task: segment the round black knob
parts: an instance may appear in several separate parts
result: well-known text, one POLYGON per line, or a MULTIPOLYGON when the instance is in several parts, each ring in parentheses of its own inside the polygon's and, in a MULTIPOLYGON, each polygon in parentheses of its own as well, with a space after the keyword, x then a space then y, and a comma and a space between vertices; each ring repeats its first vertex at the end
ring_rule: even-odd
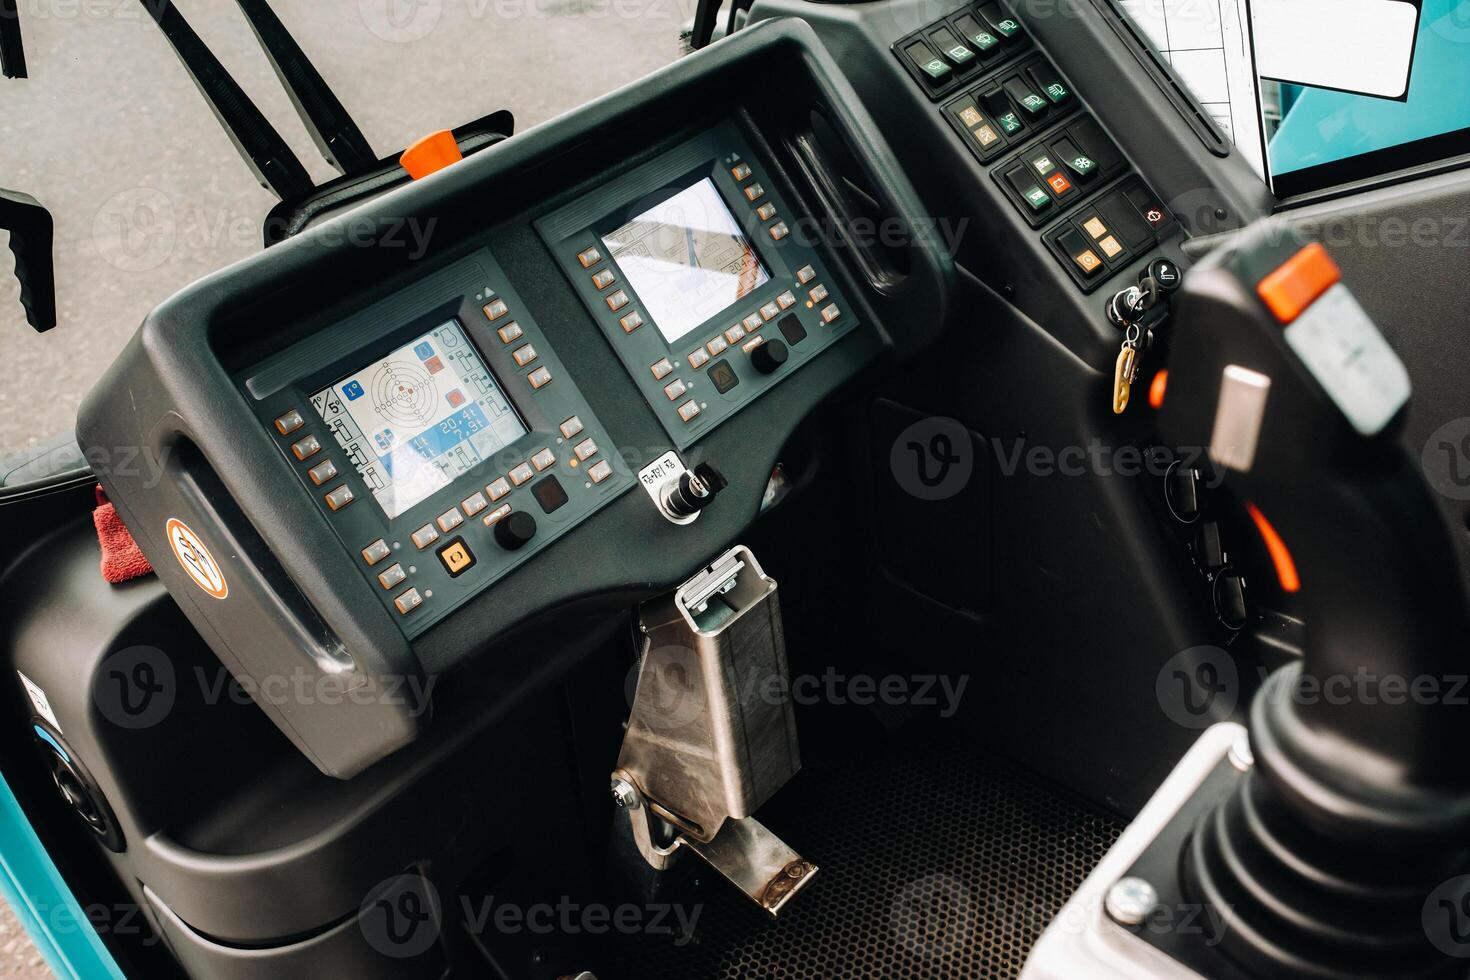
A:
POLYGON ((783 341, 772 339, 764 342, 757 346, 751 353, 751 360, 754 367, 762 374, 771 374, 785 364, 789 358, 789 350, 783 341))
POLYGON ((1182 272, 1176 264, 1167 258, 1158 258, 1149 264, 1145 275, 1155 280, 1163 292, 1170 293, 1179 288, 1182 283, 1182 272))
POLYGON ((515 511, 494 525, 494 536, 497 543, 507 550, 512 551, 520 549, 534 537, 537 527, 535 520, 529 512, 515 511))

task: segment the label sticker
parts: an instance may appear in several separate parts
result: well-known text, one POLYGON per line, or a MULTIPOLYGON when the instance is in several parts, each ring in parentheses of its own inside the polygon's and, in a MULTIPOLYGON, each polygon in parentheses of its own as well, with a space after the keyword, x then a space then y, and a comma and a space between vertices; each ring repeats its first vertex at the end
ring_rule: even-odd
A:
POLYGON ((1369 437, 1381 431, 1410 397, 1411 385, 1406 368, 1345 285, 1339 284, 1328 290, 1284 331, 1285 340, 1359 433, 1369 437))
POLYGON ((221 569, 199 537, 179 519, 169 518, 166 525, 166 535, 177 559, 193 581, 206 593, 218 599, 225 599, 228 594, 228 587, 221 569))
POLYGON ((27 694, 36 713, 50 724, 58 732, 62 732, 62 728, 55 714, 43 689, 21 672, 17 671, 20 680, 27 694))

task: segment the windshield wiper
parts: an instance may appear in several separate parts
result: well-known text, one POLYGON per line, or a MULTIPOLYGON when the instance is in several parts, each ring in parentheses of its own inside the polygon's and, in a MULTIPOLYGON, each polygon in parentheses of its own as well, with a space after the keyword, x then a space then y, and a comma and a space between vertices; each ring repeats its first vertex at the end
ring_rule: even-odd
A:
POLYGON ((15 257, 15 274, 20 284, 20 300, 26 312, 28 322, 39 333, 56 326, 56 301, 53 258, 52 254, 54 227, 50 212, 29 195, 0 188, 0 230, 9 231, 9 246, 15 257))

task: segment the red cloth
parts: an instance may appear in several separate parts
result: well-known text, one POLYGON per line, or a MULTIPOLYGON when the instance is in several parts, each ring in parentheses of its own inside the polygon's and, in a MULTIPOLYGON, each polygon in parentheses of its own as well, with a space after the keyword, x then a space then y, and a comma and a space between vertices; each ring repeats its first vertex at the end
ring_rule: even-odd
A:
POLYGON ((108 583, 117 584, 152 573, 154 568, 141 551, 117 512, 115 505, 108 500, 100 484, 96 489, 97 506, 94 510, 93 517, 101 548, 101 574, 108 583))

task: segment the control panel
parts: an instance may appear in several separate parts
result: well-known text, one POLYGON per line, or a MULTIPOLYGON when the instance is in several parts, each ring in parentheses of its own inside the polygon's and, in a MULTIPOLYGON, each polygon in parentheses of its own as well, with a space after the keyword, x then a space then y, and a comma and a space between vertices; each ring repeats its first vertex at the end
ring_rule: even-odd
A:
POLYGON ((610 459, 611 440, 491 253, 481 250, 374 306, 313 335, 243 373, 237 380, 251 405, 365 579, 409 637, 417 635, 633 485, 633 476, 610 459))
POLYGON ((1019 23, 995 3, 982 3, 956 12, 892 44, 892 50, 933 101, 944 99, 941 112, 972 155, 989 169, 991 179, 1032 228, 1041 230, 1042 242, 1084 292, 1092 292, 1113 275, 1136 262, 1177 229, 1173 216, 1131 167, 1123 153, 1081 103, 1079 95, 1044 54, 1028 41, 1019 23))
POLYGON ((536 221, 536 227, 677 448, 686 448, 857 326, 857 319, 816 249, 819 225, 804 222, 734 122, 728 120, 536 221))

